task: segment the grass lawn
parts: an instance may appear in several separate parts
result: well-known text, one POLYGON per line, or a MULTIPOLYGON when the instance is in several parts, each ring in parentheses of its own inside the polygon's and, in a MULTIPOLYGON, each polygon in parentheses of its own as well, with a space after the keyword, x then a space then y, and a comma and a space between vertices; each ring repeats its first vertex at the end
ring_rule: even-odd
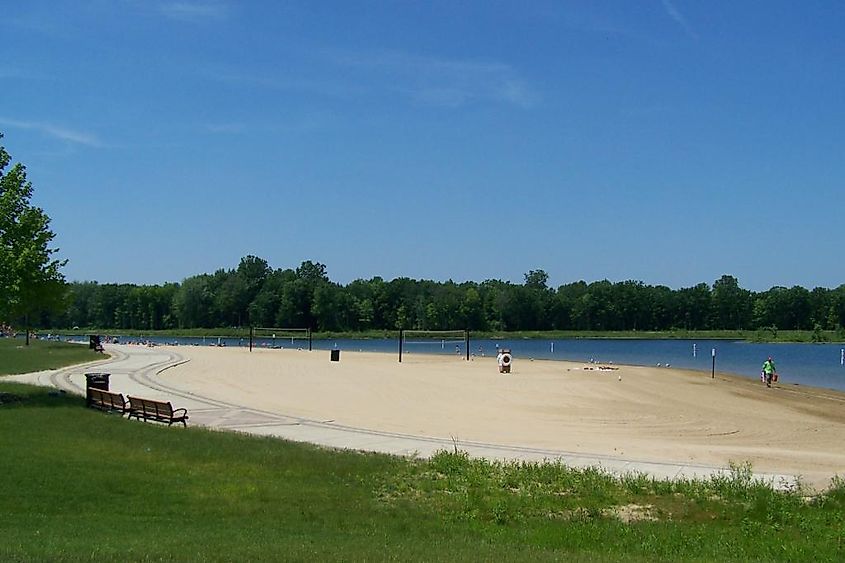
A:
POLYGON ((617 480, 594 470, 574 471, 559 465, 489 463, 470 459, 460 452, 443 452, 430 460, 410 460, 383 455, 333 451, 274 439, 195 428, 167 427, 128 420, 85 408, 82 399, 42 389, 0 382, 0 561, 134 561, 387 560, 550 561, 554 560, 699 561, 845 560, 845 483, 838 480, 828 493, 808 499, 799 491, 779 492, 750 482, 747 468, 737 468, 733 477, 701 482, 668 483, 640 476, 617 480))
POLYGON ((31 339, 29 347, 25 345, 25 338, 22 336, 17 338, 0 338, 0 375, 18 374, 58 368, 104 358, 103 354, 90 350, 87 345, 83 345, 52 341, 31 339))

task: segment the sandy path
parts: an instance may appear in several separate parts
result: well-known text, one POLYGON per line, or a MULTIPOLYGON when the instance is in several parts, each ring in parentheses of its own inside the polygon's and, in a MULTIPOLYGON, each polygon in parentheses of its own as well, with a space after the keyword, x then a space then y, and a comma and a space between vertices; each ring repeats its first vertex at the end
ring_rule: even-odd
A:
POLYGON ((707 374, 673 369, 620 366, 618 370, 585 370, 583 364, 515 359, 513 374, 499 375, 493 358, 481 358, 468 362, 449 357, 408 355, 400 365, 394 355, 342 351, 341 362, 330 362, 328 351, 180 347, 177 351, 191 361, 161 373, 161 378, 174 388, 267 411, 363 428, 408 434, 611 456, 627 459, 727 466, 730 462, 750 461, 755 471, 801 474, 813 486, 826 486, 833 474, 845 474, 845 393, 782 384, 770 390, 756 381, 717 374, 714 380, 707 374))

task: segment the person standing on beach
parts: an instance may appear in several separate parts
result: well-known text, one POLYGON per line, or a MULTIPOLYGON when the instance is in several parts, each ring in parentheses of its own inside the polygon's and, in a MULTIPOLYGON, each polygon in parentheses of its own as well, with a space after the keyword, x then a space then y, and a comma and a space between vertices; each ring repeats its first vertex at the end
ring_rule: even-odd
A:
POLYGON ((768 357, 766 361, 763 364, 762 369, 767 387, 771 387, 773 377, 776 377, 776 368, 774 363, 772 357, 768 357))

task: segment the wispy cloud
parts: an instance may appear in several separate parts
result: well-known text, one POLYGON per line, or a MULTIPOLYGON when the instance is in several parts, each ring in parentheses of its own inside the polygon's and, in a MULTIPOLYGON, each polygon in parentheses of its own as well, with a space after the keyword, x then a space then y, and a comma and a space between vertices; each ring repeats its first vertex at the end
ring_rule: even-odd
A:
POLYGON ((6 79, 25 80, 47 80, 52 78, 48 75, 29 68, 23 68, 12 66, 0 66, 0 80, 6 79))
POLYGON ((333 77, 321 78, 313 78, 301 76, 291 76, 287 73, 281 73, 274 69, 270 68, 261 72, 230 68, 213 67, 200 70, 201 74, 212 80, 239 87, 243 86, 275 90, 305 93, 313 95, 340 98, 347 98, 351 96, 362 96, 369 92, 370 88, 357 84, 341 81, 333 77))
POLYGON ((64 37, 67 33, 67 28, 60 23, 63 15, 60 7, 55 7, 51 10, 44 10, 23 3, 15 7, 15 11, 7 15, 4 23, 29 33, 33 33, 55 37, 64 37))
POLYGON ((674 5, 671 0, 662 0, 662 4, 666 12, 684 31, 690 38, 697 40, 698 36, 691 27, 684 16, 682 15, 674 5))
POLYGON ((335 64, 358 71, 362 78, 376 78, 392 90, 403 93, 422 103, 453 107, 481 101, 494 101, 527 108, 536 104, 539 98, 511 65, 497 62, 423 57, 395 51, 378 52, 335 53, 330 55, 335 64))
POLYGON ((202 126, 205 131, 214 134, 237 134, 242 133, 246 130, 246 126, 242 123, 236 123, 207 123, 202 126))
POLYGON ((93 147, 102 147, 103 145, 96 136, 88 133, 73 130, 50 123, 9 119, 0 117, 0 125, 20 129, 37 131, 41 133, 60 140, 93 147))
POLYGON ((0 80, 4 79, 13 78, 19 78, 22 74, 16 69, 8 68, 4 68, 0 67, 0 80))
POLYGON ((224 122, 209 122, 198 124, 198 130, 211 135, 236 135, 245 134, 256 135, 286 133, 299 133, 323 129, 332 119, 332 115, 321 112, 296 112, 296 115, 278 116, 278 119, 243 122, 238 121, 224 122))
POLYGON ((168 2, 160 4, 159 9, 160 13, 169 18, 182 21, 197 23, 211 21, 220 21, 225 19, 228 15, 228 8, 226 4, 220 1, 212 0, 196 0, 194 1, 184 1, 168 2))
POLYGON ((290 64, 249 70, 241 68, 211 67, 201 71, 208 78, 238 87, 270 89, 345 100, 384 97, 392 97, 423 105, 453 108, 480 103, 496 103, 525 108, 534 107, 539 101, 539 96, 511 65, 493 61, 478 61, 418 56, 396 51, 361 51, 311 50, 290 64))

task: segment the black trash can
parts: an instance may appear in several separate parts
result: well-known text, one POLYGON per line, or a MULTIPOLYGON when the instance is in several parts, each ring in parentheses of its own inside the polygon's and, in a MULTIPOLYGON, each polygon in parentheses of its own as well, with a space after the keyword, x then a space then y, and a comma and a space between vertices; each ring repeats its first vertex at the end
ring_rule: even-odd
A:
POLYGON ((96 389, 105 391, 109 391, 109 383, 110 373, 85 373, 86 383, 86 405, 90 406, 91 398, 90 389, 96 389))
POLYGON ((338 349, 335 349, 331 350, 331 361, 332 361, 336 362, 340 360, 340 350, 338 349))

